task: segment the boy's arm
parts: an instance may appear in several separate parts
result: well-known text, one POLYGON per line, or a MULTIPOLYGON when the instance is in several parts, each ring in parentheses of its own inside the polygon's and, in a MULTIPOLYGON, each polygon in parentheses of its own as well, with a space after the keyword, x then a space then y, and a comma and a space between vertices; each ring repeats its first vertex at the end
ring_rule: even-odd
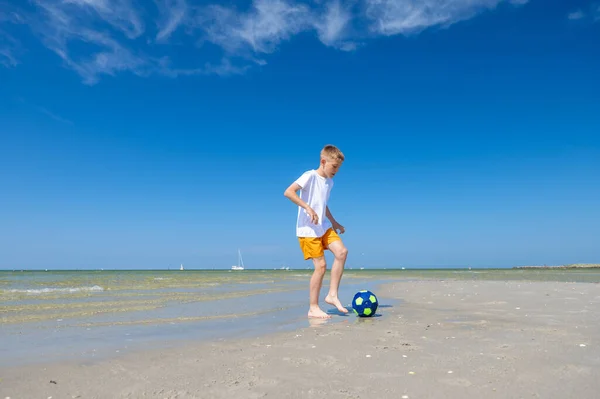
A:
POLYGON ((327 205, 326 210, 326 214, 327 218, 331 221, 333 229, 336 230, 340 229, 340 233, 344 233, 345 232, 345 228, 334 219, 327 205))
POLYGON ((295 204, 306 210, 307 214, 311 217, 311 221, 316 224, 318 221, 318 216, 314 210, 305 202, 297 195, 297 191, 302 188, 298 183, 294 182, 284 191, 284 196, 291 200, 295 204))
POLYGON ((306 210, 308 208, 309 208, 308 204, 305 202, 297 195, 297 191, 301 189, 302 188, 298 183, 294 182, 284 191, 284 196, 291 200, 292 202, 306 210))
POLYGON ((328 205, 326 208, 326 214, 327 218, 332 222, 332 224, 338 223, 332 215, 330 211, 328 205))

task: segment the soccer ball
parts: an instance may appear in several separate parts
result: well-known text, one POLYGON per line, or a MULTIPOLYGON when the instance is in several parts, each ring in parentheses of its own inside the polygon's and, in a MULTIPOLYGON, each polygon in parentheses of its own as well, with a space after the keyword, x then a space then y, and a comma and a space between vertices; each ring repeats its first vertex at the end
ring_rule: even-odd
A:
POLYGON ((378 305, 378 301, 376 296, 370 291, 366 290, 362 290, 355 294, 352 302, 352 306, 356 314, 361 317, 370 317, 374 315, 377 309, 378 305))

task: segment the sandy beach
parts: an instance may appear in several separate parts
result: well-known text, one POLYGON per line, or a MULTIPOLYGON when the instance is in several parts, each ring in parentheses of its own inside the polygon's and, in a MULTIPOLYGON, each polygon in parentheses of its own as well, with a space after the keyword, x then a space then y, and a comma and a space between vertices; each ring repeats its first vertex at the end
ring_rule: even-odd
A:
POLYGON ((496 281, 421 280, 392 282, 377 289, 381 305, 375 317, 363 319, 335 314, 331 322, 307 321, 304 328, 295 331, 274 333, 252 338, 178 342, 169 348, 149 349, 97 361, 69 361, 0 368, 0 398, 263 398, 550 398, 597 398, 600 385, 600 285, 595 283, 496 281))

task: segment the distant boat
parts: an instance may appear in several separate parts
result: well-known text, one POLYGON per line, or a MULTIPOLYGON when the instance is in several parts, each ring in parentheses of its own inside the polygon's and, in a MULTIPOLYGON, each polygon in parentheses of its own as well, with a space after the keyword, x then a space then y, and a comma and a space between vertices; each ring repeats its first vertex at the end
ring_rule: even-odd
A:
POLYGON ((244 270, 244 268, 242 256, 240 251, 238 248, 238 264, 236 265, 231 266, 231 270, 244 270))
POLYGON ((183 263, 182 265, 181 263, 180 270, 182 270, 183 272, 184 268, 183 263))

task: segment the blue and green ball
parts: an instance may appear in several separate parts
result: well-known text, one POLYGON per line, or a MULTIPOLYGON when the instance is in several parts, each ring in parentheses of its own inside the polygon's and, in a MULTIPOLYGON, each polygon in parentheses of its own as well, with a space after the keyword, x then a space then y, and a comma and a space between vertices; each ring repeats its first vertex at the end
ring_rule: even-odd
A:
POLYGON ((378 305, 378 301, 376 296, 370 291, 366 290, 362 290, 355 294, 352 302, 352 306, 354 311, 358 316, 363 317, 370 317, 374 315, 377 309, 378 305))

